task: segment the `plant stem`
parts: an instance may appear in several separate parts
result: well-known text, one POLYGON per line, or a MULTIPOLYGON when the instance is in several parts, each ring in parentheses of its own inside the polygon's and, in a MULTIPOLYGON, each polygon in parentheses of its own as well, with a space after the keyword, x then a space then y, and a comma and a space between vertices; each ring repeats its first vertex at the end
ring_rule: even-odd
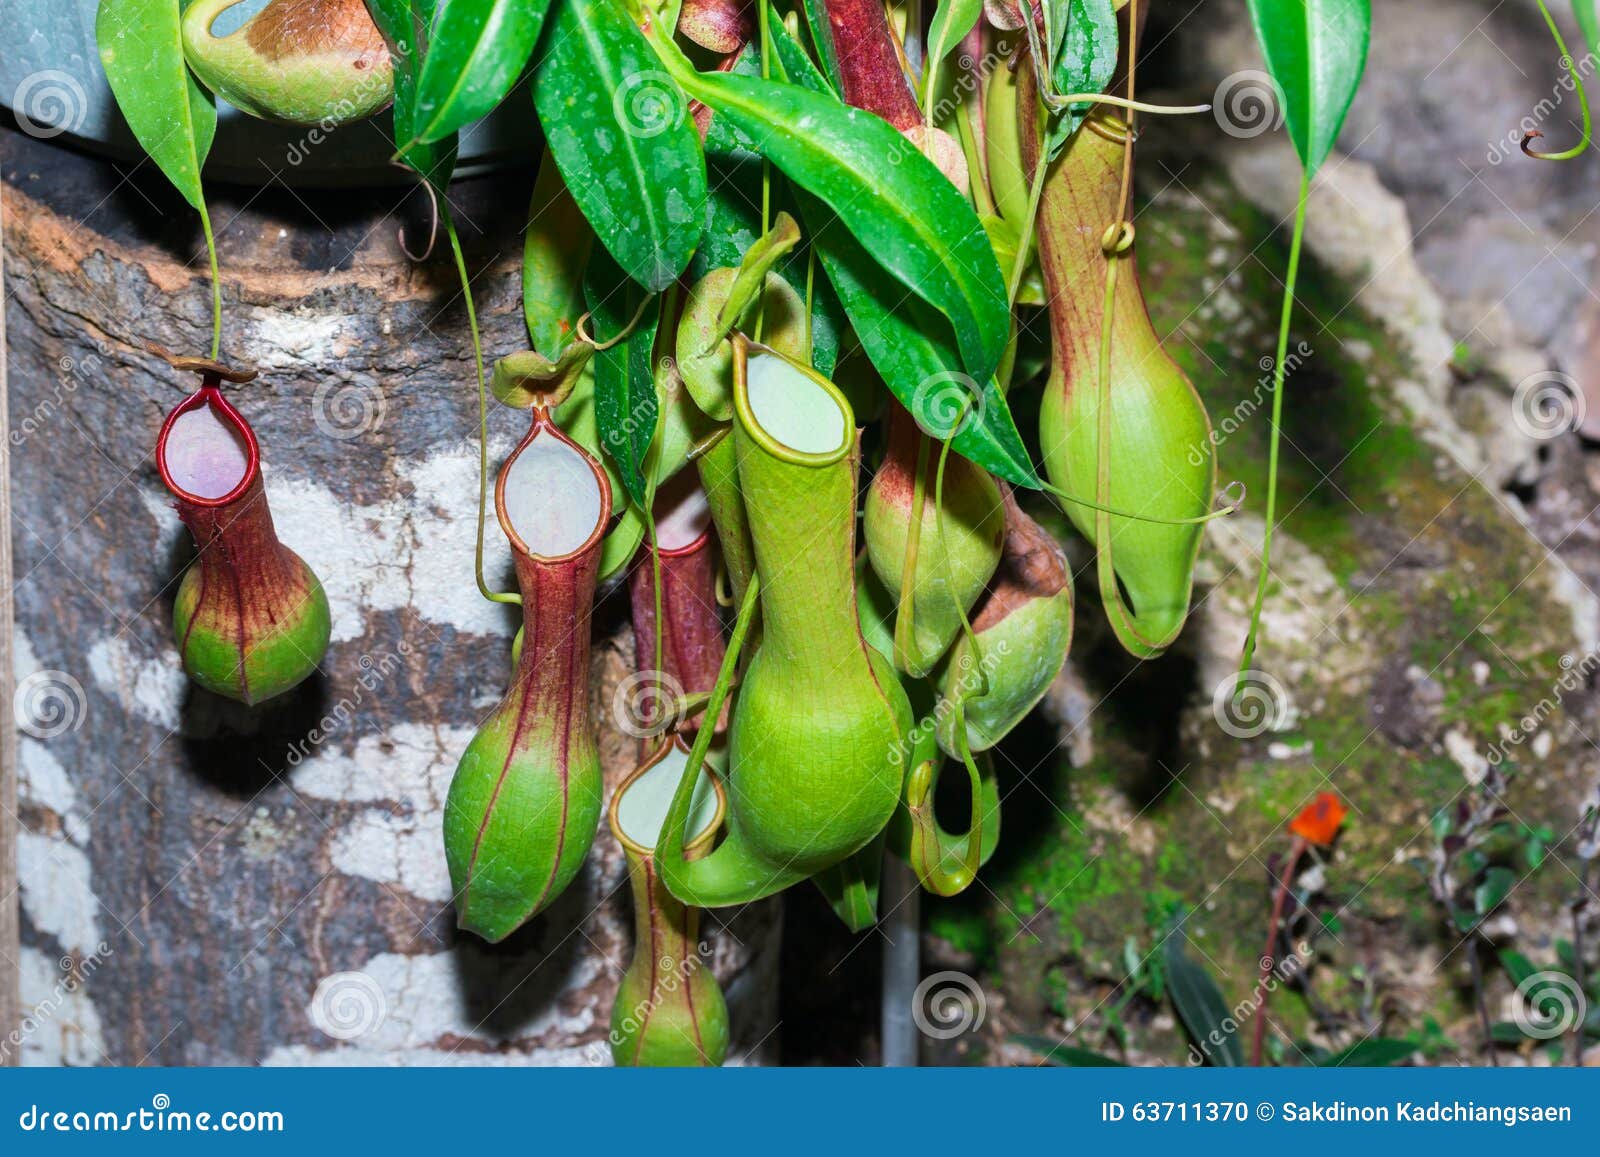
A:
POLYGON ((1291 886, 1300 861, 1308 845, 1304 837, 1296 836, 1292 843, 1286 868, 1279 878, 1270 915, 1267 941, 1260 964, 1258 983, 1259 1004, 1256 1009, 1250 1062, 1252 1067, 1259 1067, 1262 1063, 1268 999, 1270 995, 1270 979, 1276 963, 1274 957, 1280 939, 1283 916, 1291 886))
POLYGON ((481 595, 487 600, 500 603, 521 604, 521 594, 492 592, 488 586, 484 574, 484 534, 486 518, 488 464, 487 389, 482 356, 481 339, 470 284, 470 280, 458 234, 447 204, 440 202, 440 213, 450 245, 465 301, 474 356, 478 391, 480 428, 479 481, 475 554, 475 579, 481 595))
POLYGON ((1024 222, 1019 234, 1018 246, 1010 273, 1008 292, 1008 305, 1014 308, 1026 267, 1029 251, 1032 245, 1038 211, 1049 163, 1041 147, 1030 187, 1024 222))
MULTIPOLYGON (((1579 882, 1580 888, 1579 900, 1572 905, 1574 977, 1580 993, 1587 993, 1587 980, 1584 953, 1583 926, 1583 911, 1588 893, 1588 863, 1580 864, 1579 882)), ((1585 1026, 1584 1018, 1580 1017, 1574 1031, 1572 1053, 1572 1064, 1577 1067, 1583 1067, 1585 1026)))
POLYGON ((220 351, 222 316, 218 255, 210 217, 204 199, 201 197, 199 207, 202 226, 207 248, 211 283, 213 325, 210 357, 214 362, 220 359, 220 351))
POLYGON ((1303 172, 1299 189, 1282 306, 1272 386, 1272 407, 1264 538, 1256 593, 1249 630, 1242 654, 1239 670, 1241 674, 1250 670, 1257 642, 1270 570, 1270 553, 1275 524, 1285 366, 1298 270, 1303 240, 1310 180, 1309 175, 1303 172))
POLYGON ((1495 1050, 1490 1020, 1485 997, 1482 967, 1478 952, 1477 927, 1475 924, 1467 946, 1474 998, 1474 1002, 1480 1025, 1484 1050, 1488 1057, 1491 1067, 1498 1067, 1498 1058, 1495 1050))

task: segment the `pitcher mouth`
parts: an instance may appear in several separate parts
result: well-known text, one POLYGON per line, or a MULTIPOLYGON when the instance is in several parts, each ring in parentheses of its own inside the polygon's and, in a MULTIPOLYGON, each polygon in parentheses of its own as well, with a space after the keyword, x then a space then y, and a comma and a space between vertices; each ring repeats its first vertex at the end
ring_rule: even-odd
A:
POLYGON ((586 450, 565 435, 543 408, 535 411, 531 429, 503 466, 496 482, 495 503, 497 517, 514 550, 546 563, 573 559, 594 547, 603 536, 611 518, 611 487, 603 468, 586 450), (589 491, 581 492, 585 479, 592 485, 589 491))
POLYGON ((170 492, 183 501, 199 507, 218 508, 237 501, 259 476, 260 453, 256 435, 240 413, 226 400, 214 378, 208 376, 204 384, 169 413, 158 436, 156 455, 158 472, 170 492))
POLYGON ((778 459, 798 465, 825 467, 841 460, 851 451, 855 440, 854 414, 848 401, 832 382, 772 349, 752 342, 739 332, 732 336, 734 355, 734 405, 739 425, 765 450, 778 459))
POLYGON ((682 558, 696 553, 709 543, 712 529, 711 508, 695 471, 683 470, 665 483, 657 495, 654 512, 659 555, 664 559, 682 558))
MULTIPOLYGON (((671 735, 616 787, 607 810, 608 823, 619 842, 634 855, 652 856, 660 842, 660 834, 691 750, 681 735, 671 735), (630 801, 628 793, 640 789, 630 801)), ((694 825, 693 834, 685 837, 684 851, 691 855, 707 849, 723 822, 727 808, 726 790, 708 762, 703 763, 688 822, 694 825)))

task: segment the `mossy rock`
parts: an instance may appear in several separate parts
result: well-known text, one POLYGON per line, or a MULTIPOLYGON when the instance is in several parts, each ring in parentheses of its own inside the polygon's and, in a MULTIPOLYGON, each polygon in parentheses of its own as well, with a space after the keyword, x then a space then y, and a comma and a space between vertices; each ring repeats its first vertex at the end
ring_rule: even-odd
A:
MULTIPOLYGON (((1036 716, 1001 748, 1005 814, 1000 850, 967 897, 928 904, 928 929, 1005 997, 994 1031, 1043 1033, 1085 1048, 1118 1051, 1104 1029, 1134 960, 1150 957, 1170 933, 1188 937, 1187 954, 1211 972, 1229 1005, 1250 997, 1266 938, 1272 875, 1289 849, 1288 821, 1320 791, 1333 790, 1351 808, 1301 927, 1319 925, 1308 982, 1274 995, 1270 1018, 1287 1063, 1303 1063, 1292 1041, 1337 1048, 1369 1034, 1452 1036, 1463 1060, 1476 1057, 1468 958, 1415 863, 1432 853, 1431 814, 1471 791, 1506 728, 1551 699, 1567 667, 1585 648, 1562 568, 1496 495, 1474 480, 1448 451, 1458 434, 1447 415, 1408 412, 1398 385, 1419 380, 1402 340, 1352 304, 1354 293, 1312 258, 1303 264, 1287 390, 1277 538, 1259 667, 1286 693, 1275 727, 1241 738, 1218 726, 1212 696, 1237 664, 1254 589, 1264 507, 1271 368, 1288 238, 1207 160, 1191 158, 1139 216, 1140 273, 1157 330, 1198 387, 1216 427, 1221 479, 1247 485, 1246 513, 1208 528, 1191 623, 1166 658, 1139 665, 1120 653, 1103 621, 1086 552, 1078 542, 1079 633, 1068 671, 1049 698, 1055 725, 1036 716), (1174 912, 1190 913, 1181 931, 1171 933, 1174 912)), ((1507 802, 1518 822, 1568 833, 1594 780, 1575 721, 1557 701, 1530 742, 1505 750, 1512 776, 1507 802)), ((1520 883, 1486 928, 1536 961, 1552 960, 1575 877, 1550 860, 1537 871, 1515 863, 1520 883)), ((1188 1044, 1168 1005, 1138 998, 1124 1008, 1127 1060, 1180 1064, 1188 1044)), ((1491 1010, 1511 991, 1484 944, 1491 1010)), ((1029 429, 1036 395, 1021 390, 1012 403, 1029 429)), ((1065 541, 1076 537, 1058 513, 1049 524, 1065 541)))

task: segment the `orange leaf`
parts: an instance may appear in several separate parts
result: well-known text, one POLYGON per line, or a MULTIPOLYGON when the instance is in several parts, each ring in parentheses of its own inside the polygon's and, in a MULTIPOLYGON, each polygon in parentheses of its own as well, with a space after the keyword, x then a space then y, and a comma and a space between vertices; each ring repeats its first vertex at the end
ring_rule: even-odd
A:
POLYGON ((1299 812, 1289 825, 1290 832, 1312 843, 1326 847, 1332 844, 1347 814, 1347 809, 1335 793, 1329 792, 1320 792, 1314 801, 1299 812))

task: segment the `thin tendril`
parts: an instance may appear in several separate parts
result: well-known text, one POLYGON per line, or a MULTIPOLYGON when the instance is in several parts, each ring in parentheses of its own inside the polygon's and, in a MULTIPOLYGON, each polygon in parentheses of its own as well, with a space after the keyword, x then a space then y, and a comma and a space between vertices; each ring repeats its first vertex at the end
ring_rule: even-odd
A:
POLYGON ((1250 669, 1257 643, 1269 576, 1270 554, 1275 522, 1283 389, 1285 374, 1285 363, 1305 222, 1310 179, 1308 174, 1303 173, 1299 190, 1281 313, 1272 391, 1273 396, 1264 537, 1256 593, 1249 630, 1243 649, 1239 670, 1242 674, 1250 669))
POLYGON ((442 214, 438 196, 431 183, 424 181, 422 187, 428 196, 430 204, 430 230, 428 240, 424 248, 418 253, 414 253, 408 248, 405 238, 405 229, 403 225, 396 231, 397 244, 408 259, 417 262, 426 261, 431 255, 435 247, 442 214))
POLYGON ((1544 0, 1537 0, 1540 10, 1561 54, 1560 60, 1575 88, 1582 115, 1582 135, 1578 144, 1560 152, 1544 152, 1530 148, 1530 141, 1544 137, 1543 131, 1535 129, 1525 131, 1520 144, 1522 152, 1533 159, 1547 161, 1563 161, 1573 159, 1584 153, 1590 147, 1591 117, 1581 77, 1561 33, 1544 0))
POLYGON ((1139 514, 1113 506, 1097 503, 1073 495, 1045 481, 1041 483, 1043 490, 1062 501, 1127 520, 1157 525, 1179 526, 1200 525, 1235 514, 1242 507, 1244 498, 1244 486, 1238 481, 1230 483, 1219 495, 1222 505, 1205 515, 1186 518, 1170 518, 1139 514))
POLYGON ((211 282, 212 311, 213 317, 211 351, 210 356, 213 361, 219 360, 222 322, 222 310, 218 255, 209 213, 202 195, 199 199, 199 209, 204 237, 206 242, 211 282))
POLYGON ((1061 96, 1045 96, 1041 98, 1047 107, 1057 111, 1078 104, 1108 104, 1125 110, 1143 112, 1156 115, 1193 115, 1211 111, 1212 106, 1208 103, 1179 106, 1154 104, 1108 94, 1074 93, 1061 96))
POLYGON ((475 554, 475 579, 481 595, 491 602, 520 605, 522 601, 521 595, 514 592, 495 592, 490 589, 484 575, 484 533, 486 521, 488 467, 487 388, 483 362, 480 333, 463 252, 453 220, 446 207, 441 207, 440 216, 449 241, 465 301, 474 355, 479 401, 479 481, 475 554))
POLYGON ((585 312, 577 319, 574 328, 577 339, 592 346, 596 352, 608 350, 628 338, 637 327, 643 318, 646 310, 655 300, 657 295, 648 293, 641 301, 634 314, 620 332, 604 342, 596 342, 588 333, 587 324, 593 312, 585 312))
POLYGON ((747 582, 747 588, 732 630, 716 680, 706 701, 704 714, 694 740, 667 818, 667 840, 672 842, 673 816, 678 815, 678 827, 686 818, 693 787, 686 794, 685 785, 695 784, 716 731, 715 722, 721 715, 722 707, 736 682, 736 674, 742 649, 753 622, 758 603, 761 584, 759 572, 753 570, 747 582), (683 796, 681 810, 678 796, 683 796))

